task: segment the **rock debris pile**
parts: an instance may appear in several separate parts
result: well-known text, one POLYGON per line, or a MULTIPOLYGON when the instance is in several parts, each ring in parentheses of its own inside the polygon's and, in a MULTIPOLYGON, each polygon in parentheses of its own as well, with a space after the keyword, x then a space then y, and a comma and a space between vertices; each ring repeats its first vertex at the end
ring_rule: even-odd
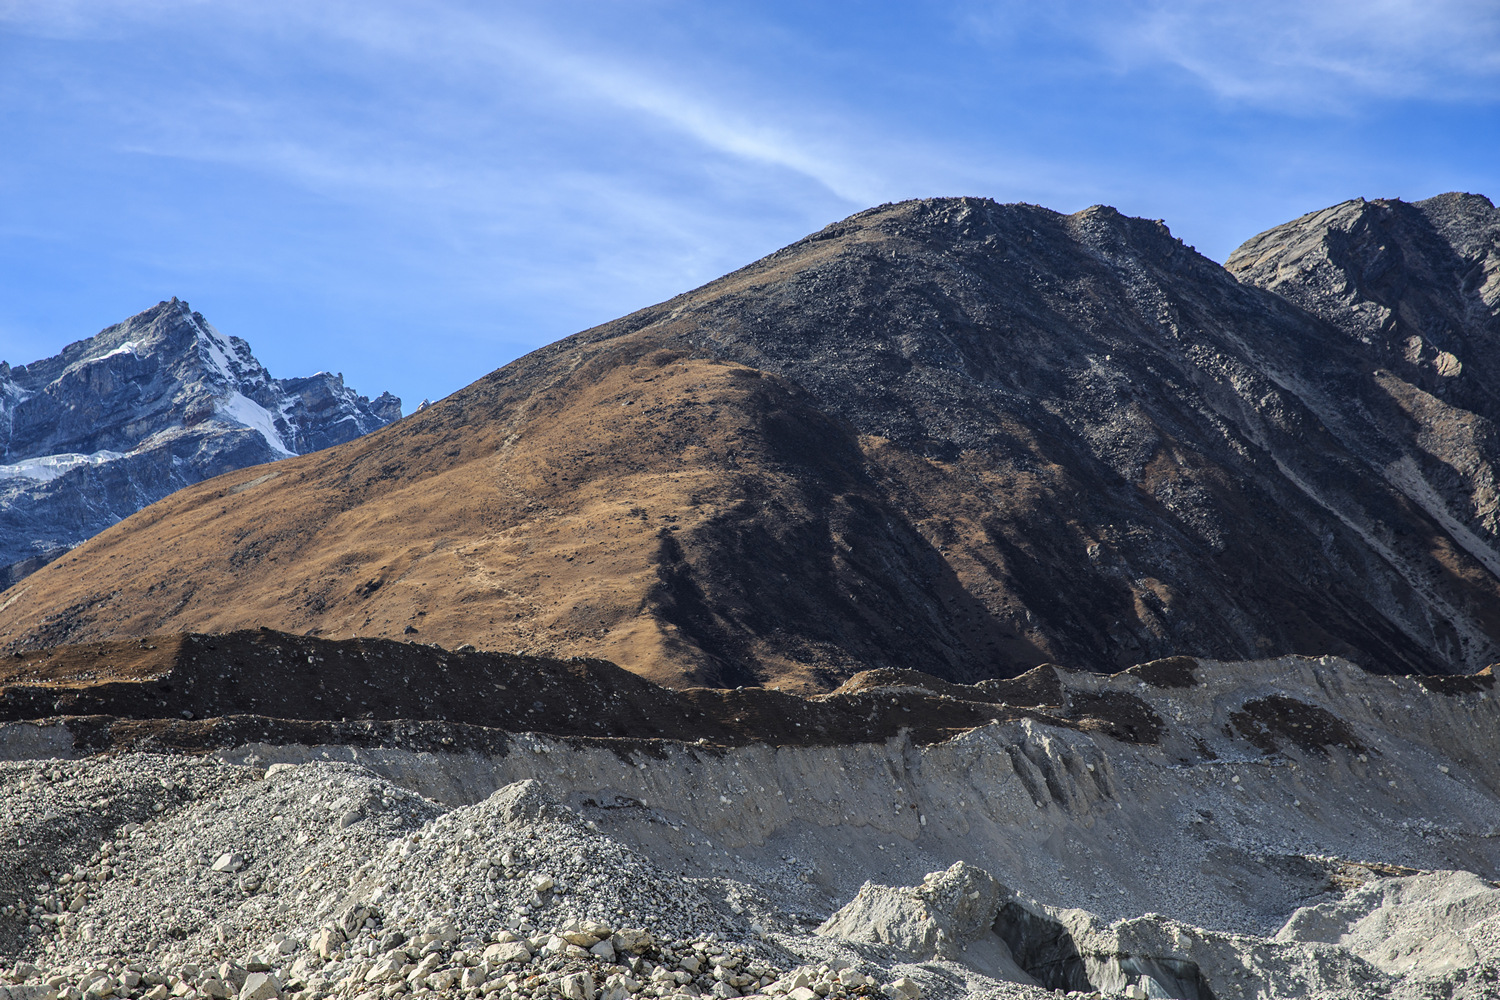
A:
POLYGON ((960 862, 911 888, 866 884, 856 897, 819 928, 819 934, 855 941, 885 944, 915 960, 934 955, 958 959, 1005 980, 1034 983, 1056 991, 1086 992, 1097 988, 1110 996, 1200 998, 1343 996, 1384 995, 1391 987, 1390 976, 1417 974, 1435 989, 1455 990, 1472 982, 1481 990, 1494 988, 1500 953, 1500 890, 1466 872, 1444 872, 1376 880, 1339 902, 1298 909, 1274 939, 1209 931, 1156 914, 1110 922, 1088 911, 1047 906, 1011 891, 987 873, 960 862))
POLYGON ((905 977, 874 978, 841 963, 800 968, 782 946, 747 929, 696 880, 678 878, 587 827, 576 815, 547 798, 536 781, 515 782, 474 806, 448 810, 349 764, 274 765, 263 772, 217 760, 138 756, 94 765, 51 763, 0 767, 12 823, 19 826, 11 872, 36 881, 8 886, 4 914, 11 963, 2 1000, 299 1000, 451 996, 596 998, 785 995, 792 997, 918 996, 921 988, 905 977), (133 806, 156 818, 110 826, 133 806))
MULTIPOLYGON (((869 672, 824 698, 663 695, 614 677, 628 735, 599 737, 573 727, 552 734, 438 718, 320 720, 241 714, 186 719, 144 717, 152 691, 231 671, 254 651, 225 641, 160 672, 149 663, 67 704, 114 707, 119 714, 24 717, 0 724, 0 1000, 484 1000, 491 998, 843 997, 1032 1000, 1057 993, 1114 998, 1416 1000, 1500 997, 1500 753, 1493 677, 1379 678, 1333 658, 1217 663, 1177 658, 1106 676, 1040 668, 1014 680, 964 687, 911 671, 869 672), (710 733, 714 719, 790 705, 787 740, 650 738, 653 727, 710 733), (989 721, 943 737, 973 704, 989 721)), ((614 674, 574 662, 533 677, 507 659, 504 696, 567 717, 566 689, 614 674)), ((86 678, 87 650, 11 659, 37 675, 8 705, 45 711, 86 678)), ((223 675, 191 693, 204 710, 261 696, 274 682, 237 695, 223 675)), ((474 666, 432 655, 427 688, 474 666)), ((346 665, 351 677, 386 650, 368 647, 346 665)))
POLYGON ((766 888, 727 879, 673 875, 558 802, 536 780, 515 781, 477 803, 447 809, 355 764, 235 765, 219 759, 134 754, 99 760, 0 764, 0 787, 13 836, 6 844, 0 1000, 468 1000, 783 997, 792 998, 1034 997, 1058 992, 1081 996, 1215 998, 1424 996, 1417 986, 1455 997, 1499 996, 1500 889, 1469 872, 1435 872, 1370 880, 1336 900, 1298 909, 1274 939, 1209 931, 1155 914, 1111 922, 1085 910, 1047 906, 1011 890, 986 872, 962 861, 910 888, 869 883, 813 932, 766 929, 777 922, 766 888))

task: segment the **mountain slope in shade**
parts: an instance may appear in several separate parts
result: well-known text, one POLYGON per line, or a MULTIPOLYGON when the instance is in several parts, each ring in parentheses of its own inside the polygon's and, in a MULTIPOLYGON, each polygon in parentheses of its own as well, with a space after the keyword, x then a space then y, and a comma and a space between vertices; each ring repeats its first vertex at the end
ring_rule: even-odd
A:
POLYGON ((1072 215, 975 199, 939 199, 872 208, 691 293, 538 350, 396 425, 335 449, 232 475, 180 492, 101 535, 0 598, 0 642, 29 645, 171 631, 219 631, 253 625, 336 636, 355 634, 604 657, 665 683, 833 685, 861 668, 902 666, 960 681, 1014 673, 1046 660, 1099 669, 1180 653, 1229 659, 1291 652, 1344 655, 1373 669, 1425 673, 1472 670, 1500 658, 1500 585, 1483 552, 1456 536, 1430 501, 1386 473, 1385 425, 1340 400, 1371 382, 1369 359, 1345 330, 1191 252, 1161 225, 1097 207, 1072 215))
POLYGON ((223 336, 185 303, 173 298, 64 349, 57 356, 14 368, 0 361, 0 587, 14 582, 70 547, 178 488, 235 469, 343 443, 400 417, 400 400, 386 393, 373 402, 345 387, 341 376, 325 372, 303 379, 274 379, 254 357, 244 339, 223 336))

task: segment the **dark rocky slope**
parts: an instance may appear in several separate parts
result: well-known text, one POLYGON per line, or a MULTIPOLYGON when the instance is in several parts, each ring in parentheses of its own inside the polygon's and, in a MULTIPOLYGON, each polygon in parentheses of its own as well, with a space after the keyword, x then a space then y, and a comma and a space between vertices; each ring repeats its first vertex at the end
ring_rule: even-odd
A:
POLYGON ((244 339, 223 336, 185 303, 173 298, 69 346, 56 356, 14 368, 0 361, 0 589, 14 583, 78 543, 177 489, 228 471, 343 443, 400 417, 400 400, 386 393, 372 402, 345 386, 341 376, 325 372, 306 378, 276 380, 254 357, 244 339))
POLYGON ((1495 464, 1498 453, 1495 421, 1500 420, 1500 212, 1482 195, 1448 194, 1415 203, 1355 200, 1303 217, 1251 239, 1233 253, 1225 266, 1243 281, 1268 288, 1339 328, 1363 370, 1339 374, 1318 386, 1327 405, 1325 423, 1368 459, 1371 468, 1445 527, 1453 540, 1493 573, 1500 572, 1500 501, 1495 464))
MULTIPOLYGON (((1491 564, 1418 488, 1387 470, 1397 443, 1381 413, 1352 404, 1373 381, 1367 348, 1340 326, 1193 253, 1159 224, 1098 207, 1068 217, 1033 206, 945 198, 870 209, 691 293, 536 351, 415 416, 346 446, 281 464, 274 476, 241 473, 185 491, 108 532, 1 600, 0 641, 21 645, 267 624, 287 631, 397 636, 416 628, 424 641, 600 656, 667 683, 780 683, 827 689, 864 667, 911 667, 963 682, 1014 673, 1047 660, 1102 670, 1176 653, 1222 658, 1337 653, 1378 671, 1469 672, 1500 658, 1500 585, 1491 564)), ((1493 439, 1475 439, 1475 451, 1491 463, 1493 439)))

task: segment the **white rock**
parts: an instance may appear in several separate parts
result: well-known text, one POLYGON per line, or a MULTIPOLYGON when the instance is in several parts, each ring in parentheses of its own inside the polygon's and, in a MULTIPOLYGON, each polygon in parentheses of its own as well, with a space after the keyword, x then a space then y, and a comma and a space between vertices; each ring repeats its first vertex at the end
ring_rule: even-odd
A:
POLYGON ((58 994, 56 989, 49 985, 0 985, 0 1000, 55 1000, 58 994))
POLYGON ((334 927, 324 927, 314 934, 309 946, 320 958, 327 960, 333 957, 343 945, 344 935, 341 929, 334 927))
POLYGON ((375 983, 395 977, 406 965, 404 958, 387 957, 376 962, 364 976, 363 980, 368 983, 375 983))
POLYGON ((581 929, 575 925, 559 930, 558 935, 571 944, 585 948, 590 948, 598 941, 598 937, 581 929))
POLYGON ((459 980, 461 973, 455 969, 445 969, 427 976, 427 987, 437 992, 442 992, 453 988, 459 980))
POLYGON ((296 953, 301 946, 295 938, 283 935, 276 935, 262 951, 273 955, 288 956, 296 953))
POLYGON ((484 960, 497 965, 509 962, 529 962, 532 952, 525 942, 518 941, 502 942, 490 945, 483 953, 484 960))
POLYGON ((233 874, 245 867, 245 855, 232 849, 231 852, 222 853, 213 864, 213 872, 233 874))
POLYGON ((212 871, 218 873, 237 873, 245 867, 245 859, 239 852, 226 852, 218 857, 212 866, 212 871))
POLYGON ((280 984, 277 978, 269 973, 257 972, 247 975, 245 982, 240 991, 238 1000, 277 1000, 280 996, 280 984))
POLYGON ((796 989, 810 986, 813 981, 813 977, 807 969, 796 969, 789 973, 776 984, 781 987, 784 992, 790 992, 796 989))
POLYGON ((426 977, 440 965, 442 960, 438 953, 431 953, 424 957, 414 970, 407 975, 408 982, 415 983, 426 977))
POLYGON ((558 985, 563 996, 569 1000, 596 1000, 596 983, 591 973, 584 972, 563 976, 558 985))
POLYGON ((892 990, 900 995, 914 1000, 922 995, 921 985, 908 977, 901 977, 889 984, 892 990))
POLYGON ((619 929, 610 940, 617 952, 641 954, 650 949, 654 945, 654 940, 649 932, 641 929, 619 929))

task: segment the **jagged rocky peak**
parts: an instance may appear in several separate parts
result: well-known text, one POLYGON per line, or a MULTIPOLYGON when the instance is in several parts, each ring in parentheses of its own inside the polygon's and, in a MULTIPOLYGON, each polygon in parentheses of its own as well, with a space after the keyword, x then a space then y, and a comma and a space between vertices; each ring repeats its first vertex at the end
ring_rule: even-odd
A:
POLYGON ((1110 205, 1095 205, 1070 215, 1027 203, 1000 203, 984 197, 922 199, 882 205, 856 214, 783 249, 771 257, 796 256, 813 244, 852 238, 878 242, 880 236, 899 237, 944 255, 960 252, 1001 254, 1019 251, 1071 251, 1070 243, 1083 242, 1102 252, 1146 253, 1168 258, 1181 254, 1214 268, 1218 266, 1190 250, 1160 221, 1124 215, 1110 205))
POLYGON ((3 455, 5 462, 56 454, 132 450, 152 434, 209 421, 252 429, 262 436, 273 455, 301 454, 357 437, 399 417, 400 400, 386 393, 374 403, 345 386, 342 377, 323 372, 304 379, 276 380, 254 356, 246 340, 222 334, 185 302, 172 298, 66 348, 56 356, 12 369, 5 375, 8 428, 3 455))
POLYGON ((1350 333, 1377 361, 1428 392, 1494 416, 1500 381, 1493 350, 1500 345, 1500 210, 1485 196, 1454 192, 1412 203, 1397 199, 1351 200, 1304 216, 1253 237, 1231 254, 1225 266, 1242 281, 1271 290, 1350 333))
POLYGON ((298 379, 277 379, 257 360, 245 339, 222 334, 185 302, 173 297, 66 348, 53 357, 14 367, 0 361, 0 587, 15 581, 50 558, 178 488, 237 468, 322 449, 358 437, 401 417, 400 400, 387 392, 372 401, 345 385, 342 376, 324 372, 298 379))
POLYGON ((1359 433, 1377 471, 1443 525, 1459 547, 1474 555, 1492 575, 1500 575, 1500 465, 1495 424, 1500 421, 1500 209, 1481 194, 1448 193, 1413 203, 1392 199, 1347 201, 1255 235, 1230 256, 1225 267, 1245 284, 1262 286, 1324 320, 1340 336, 1331 349, 1350 352, 1370 374, 1362 379, 1340 378, 1336 372, 1312 373, 1324 385, 1329 405, 1346 411, 1338 431, 1348 437, 1359 433))

